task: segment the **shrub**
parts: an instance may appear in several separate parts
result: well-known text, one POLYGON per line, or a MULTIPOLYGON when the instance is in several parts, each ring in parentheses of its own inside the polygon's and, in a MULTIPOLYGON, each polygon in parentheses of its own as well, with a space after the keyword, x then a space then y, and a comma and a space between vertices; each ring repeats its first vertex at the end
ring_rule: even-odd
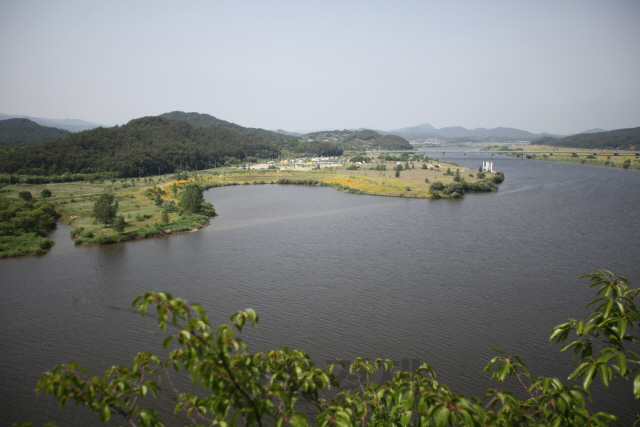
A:
POLYGON ((113 224, 113 228, 116 232, 121 233, 123 232, 126 226, 126 224, 125 219, 123 215, 118 215, 113 224))
POLYGON ((107 244, 114 243, 117 241, 111 236, 106 234, 102 234, 98 236, 98 243, 103 244, 107 244))
POLYGON ((72 229, 70 233, 72 237, 75 237, 81 235, 85 228, 80 226, 73 229, 72 229))
POLYGON ((54 243, 52 240, 48 239, 39 239, 38 242, 41 249, 48 249, 54 245, 54 243))
POLYGON ((443 183, 440 181, 436 181, 430 185, 430 190, 437 191, 443 191, 445 187, 443 183))
POLYGON ((450 182, 446 187, 449 193, 458 193, 462 196, 465 192, 464 185, 458 182, 450 182))
POLYGON ((26 191, 21 191, 18 193, 18 197, 23 200, 26 201, 28 201, 32 199, 32 195, 30 192, 25 190, 26 191))

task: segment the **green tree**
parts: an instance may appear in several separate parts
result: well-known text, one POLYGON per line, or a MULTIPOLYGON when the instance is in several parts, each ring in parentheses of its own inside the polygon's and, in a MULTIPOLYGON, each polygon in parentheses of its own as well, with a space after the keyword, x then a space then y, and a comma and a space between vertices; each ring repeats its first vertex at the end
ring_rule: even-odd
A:
POLYGON ((125 230, 126 224, 125 219, 123 215, 118 215, 115 220, 113 224, 113 228, 116 232, 121 233, 125 230))
POLYGON ((167 293, 148 292, 134 300, 133 305, 144 317, 151 309, 161 330, 171 327, 172 333, 163 340, 163 347, 172 349, 165 361, 147 352, 137 354, 131 367, 113 366, 101 377, 89 377, 77 362, 58 366, 42 375, 36 390, 54 395, 63 406, 69 399, 97 413, 105 424, 113 414, 123 417, 129 425, 163 426, 154 409, 143 407, 146 395, 158 396, 162 391, 158 382, 169 366, 186 373, 204 393, 180 392, 175 390, 176 381, 172 381, 176 413, 181 412, 209 425, 236 426, 289 425, 295 427, 308 426, 310 415, 317 426, 475 426, 604 426, 616 422, 616 417, 603 412, 593 413, 586 407, 591 381, 599 375, 605 387, 616 377, 628 379, 634 375, 634 396, 640 399, 640 357, 625 346, 636 341, 640 333, 640 311, 634 301, 640 294, 640 289, 629 289, 627 280, 605 271, 600 271, 584 277, 592 279, 592 287, 599 287, 594 304, 600 304, 587 321, 570 320, 552 330, 551 342, 563 342, 573 330, 579 338, 561 350, 574 348, 574 356, 580 355, 579 366, 571 377, 583 377, 583 385, 566 384, 554 377, 535 377, 518 355, 507 356, 500 350, 483 370, 499 383, 513 376, 525 389, 523 400, 510 390, 489 389, 483 397, 470 397, 454 393, 446 384, 436 381, 436 373, 430 365, 423 364, 412 372, 397 371, 391 380, 381 384, 368 380, 378 371, 393 371, 393 363, 389 360, 357 359, 348 366, 341 362, 330 364, 326 370, 317 368, 305 352, 286 348, 256 353, 249 352, 247 345, 238 337, 247 323, 256 326, 259 317, 250 309, 233 313, 229 323, 213 329, 206 312, 200 305, 176 298, 167 293), (357 384, 356 388, 341 390, 335 372, 346 375, 357 384), (592 339, 602 346, 594 355, 592 339), (325 394, 330 387, 339 389, 337 393, 325 394))
POLYGON ((200 212, 202 207, 203 199, 203 190, 198 184, 194 183, 189 183, 185 188, 180 197, 181 204, 180 205, 181 209, 187 212, 194 213, 200 212))
POLYGON ((18 197, 23 200, 26 201, 28 201, 32 199, 32 195, 30 192, 25 190, 26 191, 21 191, 18 193, 18 197))
POLYGON ((98 200, 94 203, 93 207, 93 211, 94 217, 98 223, 102 223, 106 226, 112 225, 116 218, 117 212, 119 208, 118 202, 115 200, 115 196, 111 193, 105 193, 100 196, 98 200))
POLYGON ((440 181, 434 181, 430 186, 430 190, 439 191, 445 190, 444 189, 444 184, 440 181))
POLYGON ((52 196, 52 193, 50 189, 46 188, 42 190, 40 194, 42 198, 48 198, 52 196))
POLYGON ((400 174, 403 169, 403 168, 402 164, 399 163, 395 166, 394 171, 395 169, 395 178, 400 177, 400 174))

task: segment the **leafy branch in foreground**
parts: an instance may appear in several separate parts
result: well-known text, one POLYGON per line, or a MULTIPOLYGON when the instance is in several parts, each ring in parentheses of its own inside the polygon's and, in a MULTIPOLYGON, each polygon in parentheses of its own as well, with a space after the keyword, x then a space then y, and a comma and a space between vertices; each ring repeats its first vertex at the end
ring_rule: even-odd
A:
MULTIPOLYGON (((192 382, 202 390, 202 395, 174 391, 175 413, 182 413, 188 421, 199 425, 224 426, 262 426, 266 425, 302 427, 314 421, 319 426, 503 426, 524 425, 567 426, 601 426, 617 424, 617 418, 604 412, 592 413, 587 407, 589 385, 595 375, 600 374, 605 386, 616 376, 627 378, 638 371, 638 355, 622 346, 627 342, 635 342, 638 334, 638 309, 633 301, 640 293, 640 289, 630 290, 626 279, 613 277, 610 272, 600 271, 586 277, 601 287, 593 304, 600 304, 587 322, 572 320, 553 329, 550 340, 562 343, 574 328, 580 338, 563 349, 574 347, 574 358, 581 354, 578 368, 569 378, 584 377, 584 385, 565 385, 555 377, 533 377, 519 356, 506 356, 500 350, 483 370, 499 383, 513 376, 519 381, 528 397, 523 401, 512 391, 489 389, 482 399, 454 393, 448 386, 437 381, 435 372, 430 365, 422 365, 413 372, 397 371, 391 380, 378 384, 371 377, 380 371, 393 372, 393 363, 389 360, 356 359, 349 367, 339 360, 325 370, 317 368, 305 352, 286 348, 252 354, 242 340, 236 336, 246 324, 257 325, 258 317, 251 308, 231 315, 230 322, 213 331, 204 309, 200 305, 176 298, 167 293, 147 292, 132 303, 144 317, 151 308, 161 330, 173 329, 163 342, 164 347, 177 346, 164 362, 149 353, 138 353, 131 368, 113 366, 101 378, 91 377, 76 363, 59 366, 42 375, 37 390, 54 395, 62 406, 70 400, 88 407, 105 422, 113 415, 120 415, 132 426, 164 426, 153 408, 142 408, 143 400, 149 393, 156 398, 162 390, 159 385, 161 373, 169 374, 168 367, 188 373, 192 382), (345 374, 355 386, 341 388, 334 372, 345 374), (592 340, 596 341, 601 348, 594 356, 592 340)), ((633 390, 638 399, 638 385, 633 390)))
POLYGON ((601 270, 592 274, 580 277, 592 279, 591 287, 599 287, 596 298, 587 306, 598 305, 587 321, 580 321, 573 319, 553 329, 550 340, 556 343, 565 342, 571 331, 575 331, 579 339, 565 346, 561 351, 573 348, 573 360, 579 357, 578 367, 569 378, 583 378, 584 389, 588 389, 593 379, 599 375, 604 385, 608 387, 612 379, 618 377, 628 379, 635 374, 634 385, 634 398, 640 398, 640 355, 627 347, 631 343, 636 343, 640 334, 640 311, 634 301, 640 294, 640 289, 629 289, 629 282, 623 277, 616 277, 609 271, 601 270))

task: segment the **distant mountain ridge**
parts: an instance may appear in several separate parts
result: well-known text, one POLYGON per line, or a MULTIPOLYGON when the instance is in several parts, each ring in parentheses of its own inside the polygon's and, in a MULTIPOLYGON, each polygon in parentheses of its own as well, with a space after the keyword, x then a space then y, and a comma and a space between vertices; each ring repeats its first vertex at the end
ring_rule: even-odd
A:
MULTIPOLYGON (((461 126, 445 127, 438 129, 429 124, 422 124, 417 126, 403 128, 390 131, 379 131, 380 133, 397 135, 402 136, 408 139, 424 139, 435 138, 452 139, 467 138, 473 141, 482 142, 516 140, 533 140, 545 136, 549 136, 549 134, 536 134, 526 131, 518 129, 505 127, 499 127, 490 129, 486 128, 467 129, 461 126)), ((560 135, 554 135, 559 137, 560 135)))
POLYGON ((68 135, 69 131, 53 127, 47 127, 25 118, 11 118, 13 119, 0 120, 0 146, 17 146, 40 143, 56 138, 68 135))
POLYGON ((62 129, 72 132, 78 132, 92 129, 103 126, 101 124, 89 122, 78 119, 54 119, 34 117, 23 115, 12 115, 0 114, 0 120, 3 120, 15 118, 23 118, 28 119, 42 126, 51 127, 62 129))
POLYGON ((596 133, 607 132, 607 130, 599 128, 595 128, 584 131, 578 133, 581 134, 587 134, 596 133))

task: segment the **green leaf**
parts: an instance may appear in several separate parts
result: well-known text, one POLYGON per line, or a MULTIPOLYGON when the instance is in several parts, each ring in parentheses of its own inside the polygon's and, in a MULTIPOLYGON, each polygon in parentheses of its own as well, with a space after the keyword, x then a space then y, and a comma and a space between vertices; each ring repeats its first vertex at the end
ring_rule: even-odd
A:
POLYGON ((400 423, 402 427, 406 427, 410 420, 412 415, 412 411, 410 410, 403 412, 400 423))
POLYGON ((103 423, 107 423, 109 421, 110 417, 110 410, 109 406, 105 406, 101 409, 100 414, 100 418, 103 423))
POLYGON ((585 376, 583 382, 583 386, 585 389, 589 389, 588 388, 591 383, 593 379, 593 377, 596 371, 596 364, 591 364, 587 369, 586 367, 585 376))
POLYGON ((626 331, 627 321, 623 319, 620 319, 617 323, 619 334, 619 336, 621 340, 624 338, 626 331))
POLYGON ((634 382, 634 396, 636 399, 640 398, 640 374, 639 374, 635 377, 634 382))
POLYGON ((442 406, 436 410, 434 414, 434 422, 435 420, 436 427, 443 427, 446 425, 449 415, 449 410, 444 406, 442 406))
POLYGON ((308 427, 307 417, 303 414, 295 412, 290 421, 291 426, 294 427, 308 427))
POLYGON ((618 369, 620 373, 623 377, 626 373, 626 358, 623 354, 619 354, 617 355, 616 356, 617 363, 618 365, 618 369))
POLYGON ((604 316, 606 319, 609 315, 612 307, 615 301, 611 299, 609 299, 604 305, 604 316))
POLYGON ((149 409, 143 409, 139 414, 141 420, 141 424, 144 426, 149 426, 155 414, 153 410, 149 409))
POLYGON ((165 349, 168 348, 168 347, 170 343, 173 338, 173 335, 171 335, 169 336, 163 340, 163 346, 165 349))

